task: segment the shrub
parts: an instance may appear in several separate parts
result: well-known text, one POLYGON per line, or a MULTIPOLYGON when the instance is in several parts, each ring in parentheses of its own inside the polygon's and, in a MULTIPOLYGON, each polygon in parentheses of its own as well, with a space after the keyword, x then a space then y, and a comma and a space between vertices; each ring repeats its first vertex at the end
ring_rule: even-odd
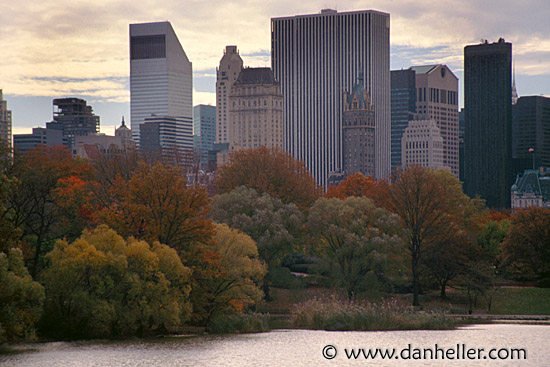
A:
POLYGON ((318 330, 342 331, 353 330, 369 331, 376 330, 429 330, 452 329, 455 325, 451 319, 441 312, 423 312, 417 311, 397 300, 386 301, 378 304, 366 302, 341 301, 334 298, 327 300, 313 299, 297 305, 291 313, 294 327, 318 330))
POLYGON ((252 333, 269 331, 268 322, 268 316, 254 313, 246 314, 223 315, 213 318, 208 324, 207 330, 212 333, 217 334, 246 333, 252 333))

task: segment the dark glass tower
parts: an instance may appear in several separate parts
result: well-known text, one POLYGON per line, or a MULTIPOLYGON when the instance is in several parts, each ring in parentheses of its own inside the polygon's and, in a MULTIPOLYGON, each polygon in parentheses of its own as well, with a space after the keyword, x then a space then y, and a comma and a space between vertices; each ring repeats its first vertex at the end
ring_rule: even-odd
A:
POLYGON ((539 96, 526 96, 518 99, 517 104, 512 107, 513 115, 512 132, 513 130, 512 151, 512 156, 517 161, 515 173, 523 173, 523 170, 532 168, 533 160, 537 169, 541 165, 547 168, 550 167, 550 98, 539 96))
POLYGON ((401 140, 405 130, 408 126, 408 122, 413 119, 416 108, 416 74, 414 70, 409 69, 407 70, 399 70, 391 71, 391 168, 392 172, 399 166, 401 166, 401 140))
POLYGON ((465 192, 472 197, 477 195, 486 200, 488 207, 510 207, 510 188, 513 183, 512 160, 511 66, 512 54, 512 44, 505 42, 502 38, 497 42, 466 46, 464 50, 465 139, 465 192))

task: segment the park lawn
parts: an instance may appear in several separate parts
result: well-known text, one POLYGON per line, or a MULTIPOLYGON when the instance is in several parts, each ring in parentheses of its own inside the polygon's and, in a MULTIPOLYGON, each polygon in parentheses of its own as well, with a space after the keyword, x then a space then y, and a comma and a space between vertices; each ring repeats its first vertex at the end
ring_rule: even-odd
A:
POLYGON ((512 315, 550 315, 550 288, 501 288, 496 295, 493 303, 491 313, 493 314, 512 315))

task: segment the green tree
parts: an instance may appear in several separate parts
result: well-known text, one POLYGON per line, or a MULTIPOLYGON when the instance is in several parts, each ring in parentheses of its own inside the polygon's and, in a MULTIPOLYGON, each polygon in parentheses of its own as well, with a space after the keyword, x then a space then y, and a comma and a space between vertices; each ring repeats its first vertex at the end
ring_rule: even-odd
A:
POLYGON ((498 272, 500 268, 500 257, 502 245, 510 229, 510 222, 507 218, 499 221, 490 221, 484 224, 481 231, 477 237, 477 241, 486 252, 491 259, 492 265, 496 267, 498 272))
MULTIPOLYGON (((242 186, 228 193, 215 196, 212 201, 211 217, 214 221, 227 224, 229 227, 238 229, 251 237, 257 244, 260 258, 266 262, 270 268, 278 265, 282 257, 296 249, 303 233, 304 215, 293 203, 285 204, 279 199, 274 198, 265 193, 260 195, 253 189, 242 186)), ((269 300, 269 288, 267 277, 264 282, 264 291, 269 300)))
POLYGON ((14 248, 5 253, 0 251, 0 343, 7 341, 12 341, 21 338, 27 339, 34 337, 35 331, 34 326, 42 313, 42 306, 44 299, 44 288, 37 282, 32 279, 24 265, 22 253, 19 249, 14 248))
POLYGON ((138 335, 150 330, 180 325, 189 318, 191 310, 189 299, 190 288, 189 284, 191 271, 182 264, 176 252, 165 245, 155 243, 152 248, 146 242, 133 239, 126 241, 106 226, 101 226, 92 231, 84 231, 81 237, 70 244, 62 240, 57 241, 54 250, 47 256, 52 265, 44 271, 44 283, 46 290, 45 316, 41 327, 46 334, 59 338, 78 338, 138 335))
POLYGON ((398 250, 401 243, 397 230, 398 225, 396 216, 392 215, 384 209, 376 207, 370 199, 362 197, 349 197, 343 200, 335 198, 328 199, 324 198, 318 199, 310 210, 308 218, 308 225, 321 239, 324 253, 339 265, 335 274, 346 288, 348 293, 348 297, 351 301, 360 289, 360 285, 365 282, 365 277, 370 273, 381 279, 385 276, 386 262, 390 253, 398 250))

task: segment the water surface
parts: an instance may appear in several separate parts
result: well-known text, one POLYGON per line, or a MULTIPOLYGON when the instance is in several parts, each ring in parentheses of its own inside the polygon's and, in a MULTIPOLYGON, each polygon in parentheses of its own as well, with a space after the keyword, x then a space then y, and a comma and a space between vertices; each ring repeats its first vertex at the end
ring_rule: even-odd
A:
MULTIPOLYGON (((111 367, 134 366, 233 366, 237 367, 252 366, 465 366, 550 366, 550 325, 541 325, 488 324, 490 325, 472 325, 449 331, 334 332, 301 330, 278 330, 266 333, 223 336, 193 336, 144 340, 117 341, 59 342, 17 345, 22 353, 0 356, 0 367, 15 366, 44 367, 74 366, 83 367, 107 366, 111 367), (483 348, 487 354, 491 348, 507 350, 501 352, 501 356, 505 356, 511 348, 524 348, 527 353, 527 360, 490 360, 487 355, 480 360, 458 360, 442 359, 440 351, 437 360, 403 360, 399 354, 403 348, 408 350, 409 343, 414 354, 414 348, 423 349, 448 348, 463 348, 483 348), (349 354, 350 348, 396 348, 398 359, 384 360, 379 357, 367 360, 362 356, 351 360, 346 357, 346 347, 349 354), (336 357, 330 360, 323 358, 323 348, 329 345, 337 349, 336 357)), ((334 356, 334 350, 330 346, 326 351, 328 356, 334 356)), ((403 352, 403 358, 412 357, 411 353, 403 352)))

